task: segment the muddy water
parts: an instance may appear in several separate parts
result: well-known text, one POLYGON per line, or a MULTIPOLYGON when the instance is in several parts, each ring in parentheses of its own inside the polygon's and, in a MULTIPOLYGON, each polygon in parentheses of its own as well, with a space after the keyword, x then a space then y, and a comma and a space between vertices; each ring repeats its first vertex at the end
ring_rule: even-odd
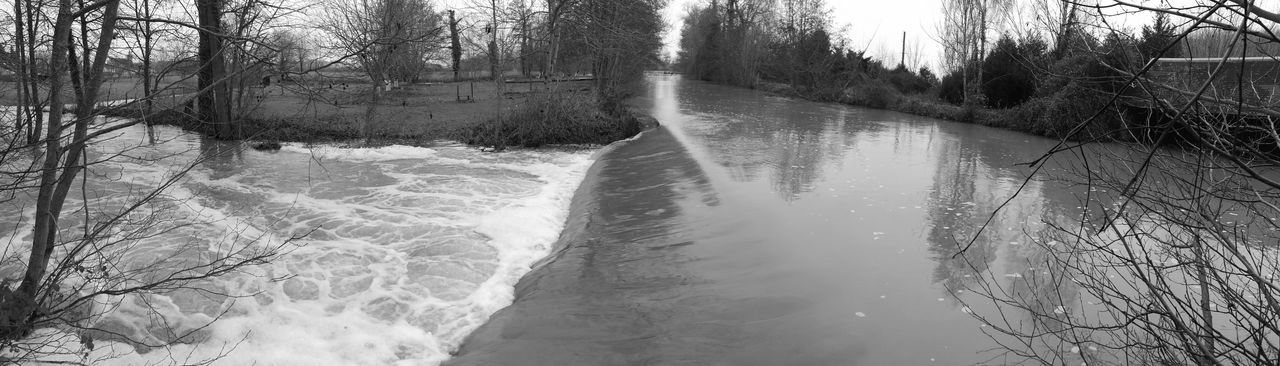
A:
MULTIPOLYGON (((1001 130, 880 111, 787 99, 753 91, 682 80, 674 76, 651 76, 649 93, 637 102, 665 125, 602 155, 575 196, 567 226, 552 257, 518 283, 514 305, 497 313, 464 343, 451 365, 665 364, 944 365, 1001 362, 988 328, 974 319, 962 302, 980 271, 1006 275, 1010 281, 1034 271, 1035 246, 1027 245, 1027 234, 1041 230, 1041 220, 1076 212, 1077 199, 1053 183, 1034 181, 1022 186, 1029 171, 1014 164, 1032 160, 1052 145, 1053 141, 1001 130), (1021 194, 993 217, 992 212, 1021 186, 1021 194), (960 246, 976 236, 973 246, 957 257, 960 246)), ((1020 314, 1012 311, 1005 318, 1016 322, 1020 314)))

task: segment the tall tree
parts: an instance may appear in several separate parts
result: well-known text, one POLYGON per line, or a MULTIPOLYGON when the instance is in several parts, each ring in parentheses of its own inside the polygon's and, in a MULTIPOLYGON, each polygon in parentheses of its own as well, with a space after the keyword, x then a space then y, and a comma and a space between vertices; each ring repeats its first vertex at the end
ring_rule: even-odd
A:
POLYGON ((197 91, 198 108, 197 117, 202 124, 211 128, 215 137, 223 139, 232 139, 240 137, 238 128, 231 119, 231 96, 226 65, 226 56, 224 50, 224 34, 222 18, 225 0, 196 0, 199 29, 199 38, 198 55, 199 65, 197 91))
POLYGON ((620 113, 623 107, 622 100, 634 92, 646 66, 658 63, 657 52, 661 45, 659 34, 664 27, 659 12, 665 5, 665 0, 584 0, 574 16, 579 38, 588 47, 592 58, 592 69, 595 81, 598 102, 603 110, 609 113, 620 113))
POLYGON ((1143 25, 1141 32, 1141 38, 1138 45, 1138 52, 1145 58, 1159 58, 1163 57, 1172 58, 1176 58, 1181 56, 1181 47, 1171 44, 1177 40, 1177 31, 1169 19, 1169 15, 1164 13, 1156 13, 1154 17, 1152 25, 1143 25))
POLYGON ((452 61, 453 81, 460 81, 460 72, 462 52, 462 46, 461 46, 458 26, 459 24, 454 10, 449 10, 450 49, 451 51, 452 61))
POLYGON ((432 47, 442 41, 444 27, 440 23, 440 14, 433 11, 430 3, 425 0, 345 0, 326 3, 321 28, 334 40, 333 48, 345 53, 344 59, 353 59, 371 83, 367 91, 366 110, 361 122, 361 135, 368 138, 370 125, 377 119, 377 108, 381 100, 384 89, 394 79, 407 75, 406 69, 424 61, 432 47))

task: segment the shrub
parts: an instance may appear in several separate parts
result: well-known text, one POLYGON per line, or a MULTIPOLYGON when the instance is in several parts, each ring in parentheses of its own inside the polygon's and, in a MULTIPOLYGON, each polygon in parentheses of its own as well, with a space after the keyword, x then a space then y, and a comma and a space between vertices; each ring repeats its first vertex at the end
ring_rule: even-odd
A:
POLYGON ((1029 58, 1022 54, 1017 43, 1006 34, 998 40, 994 48, 982 64, 982 78, 981 91, 986 98, 987 106, 993 108, 1007 108, 1019 105, 1032 97, 1035 92, 1034 76, 1028 64, 1029 58))
POLYGON ((882 83, 871 82, 869 83, 859 83, 845 90, 843 100, 844 103, 879 109, 887 109, 893 106, 898 102, 900 95, 896 90, 882 83))
POLYGON ((960 69, 949 73, 941 80, 938 97, 949 103, 956 105, 964 104, 964 86, 963 73, 960 69))
MULTIPOLYGON (((1052 137, 1065 137, 1069 131, 1092 116, 1100 109, 1106 107, 1106 103, 1110 100, 1110 96, 1088 86, 1084 83, 1072 80, 1060 92, 1045 100, 1042 114, 1035 124, 1030 132, 1052 137)), ((1107 137, 1105 135, 1117 131, 1120 126, 1115 107, 1108 107, 1106 111, 1098 115, 1097 119, 1091 121, 1086 129, 1072 138, 1077 140, 1107 137)))
POLYGON ((921 67, 918 72, 917 75, 923 80, 931 87, 936 86, 939 82, 937 76, 927 67, 921 67))
POLYGON ((1041 97, 1050 97, 1057 93, 1067 86, 1070 81, 1080 78, 1084 73, 1085 67, 1090 63, 1092 58, 1086 55, 1077 55, 1068 56, 1052 62, 1048 68, 1049 73, 1042 80, 1037 89, 1036 96, 1041 97))
POLYGON ((584 98, 582 94, 562 93, 543 93, 532 95, 522 104, 517 107, 501 121, 490 120, 456 132, 457 139, 466 143, 501 150, 511 146, 530 147, 558 144, 605 144, 633 136, 641 131, 644 123, 633 113, 620 113, 614 116, 601 112, 591 98, 584 98))
POLYGON ((914 73, 900 65, 899 67, 893 70, 886 75, 888 81, 894 88, 903 93, 914 94, 924 93, 932 86, 930 82, 921 76, 914 73))
POLYGON ((1041 123, 1048 100, 1045 98, 1033 98, 1017 106, 999 111, 993 111, 992 116, 986 124, 992 126, 1006 128, 1029 133, 1038 133, 1037 126, 1041 123))

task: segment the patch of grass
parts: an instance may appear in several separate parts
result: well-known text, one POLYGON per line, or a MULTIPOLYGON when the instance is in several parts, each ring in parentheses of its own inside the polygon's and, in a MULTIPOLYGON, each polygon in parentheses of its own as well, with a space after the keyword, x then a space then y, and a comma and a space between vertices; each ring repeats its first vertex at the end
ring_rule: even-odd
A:
POLYGON ((865 84, 861 84, 845 89, 841 101, 845 103, 879 109, 890 109, 898 104, 901 98, 898 92, 890 86, 882 83, 869 83, 865 84))
POLYGON ((587 144, 606 144, 631 137, 642 131, 647 123, 636 113, 626 112, 616 116, 599 111, 591 98, 583 98, 581 94, 549 93, 539 93, 530 96, 501 119, 494 119, 466 128, 458 130, 454 137, 465 143, 500 150, 509 147, 536 147, 546 145, 587 144))

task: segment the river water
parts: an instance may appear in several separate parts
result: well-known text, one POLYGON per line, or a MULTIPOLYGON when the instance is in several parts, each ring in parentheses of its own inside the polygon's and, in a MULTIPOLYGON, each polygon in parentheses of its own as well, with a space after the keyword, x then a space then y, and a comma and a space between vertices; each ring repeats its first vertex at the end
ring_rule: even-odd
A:
MULTIPOLYGON (((279 152, 248 151, 171 129, 160 129, 162 144, 145 146, 142 130, 129 128, 96 147, 98 156, 127 152, 91 173, 90 207, 113 207, 195 160, 194 168, 160 199, 200 223, 151 239, 143 248, 161 248, 196 237, 212 244, 233 235, 277 244, 291 236, 310 233, 275 264, 204 285, 215 291, 152 294, 144 302, 131 300, 95 321, 136 338, 165 341, 157 325, 195 330, 218 315, 221 319, 189 341, 157 352, 114 341, 94 352, 121 364, 165 362, 177 355, 194 360, 222 355, 228 364, 455 364, 466 365, 747 364, 868 365, 1001 363, 987 326, 971 317, 969 288, 983 275, 1013 282, 1035 274, 1039 247, 1026 244, 1046 220, 1079 213, 1077 198, 1053 183, 1025 179, 1030 171, 1017 165, 1038 157, 1056 142, 1014 132, 888 112, 797 100, 654 74, 636 104, 664 125, 604 150, 561 149, 487 154, 462 146, 365 148, 289 145, 279 152), (977 236, 973 246, 958 257, 959 248, 977 236)), ((20 199, 6 202, 5 228, 23 227, 32 215, 20 199)))
MULTIPOLYGON (((235 248, 276 246, 305 233, 305 238, 284 246, 284 255, 269 265, 234 272, 213 281, 198 281, 179 291, 145 291, 143 296, 99 297, 89 324, 149 345, 178 342, 159 349, 97 333, 97 347, 84 359, 79 337, 37 332, 37 336, 51 336, 64 361, 125 365, 183 363, 219 358, 221 364, 306 365, 437 364, 490 314, 511 302, 513 285, 536 260, 545 256, 561 230, 571 197, 592 162, 592 150, 566 149, 489 154, 465 146, 350 148, 291 144, 276 152, 250 151, 236 144, 207 140, 174 128, 159 127, 159 144, 148 145, 142 128, 129 128, 99 139, 88 154, 93 164, 82 191, 77 183, 63 216, 62 238, 74 244, 88 210, 95 224, 137 201, 184 170, 191 170, 130 218, 141 217, 158 229, 108 250, 104 256, 89 255, 86 264, 110 257, 123 270, 149 261, 224 253, 235 248)), ((15 198, 1 201, 5 260, 0 277, 16 280, 29 247, 32 192, 18 190, 15 198)), ((6 156, 5 167, 23 167, 23 156, 6 156)), ((141 270, 142 275, 167 273, 163 268, 141 270)), ((86 292, 98 285, 91 280, 86 292)))
MULTIPOLYGON (((651 76, 651 91, 637 102, 664 125, 602 156, 575 198, 567 233, 560 239, 555 260, 537 269, 519 283, 515 305, 499 312, 467 341, 452 365, 580 364, 897 365, 1003 363, 985 325, 971 317, 966 290, 987 270, 987 278, 1013 282, 1042 271, 1034 267, 1039 246, 1028 245, 1028 235, 1043 229, 1042 220, 1078 213, 1077 199, 1055 183, 1032 180, 1022 187, 1029 169, 1015 165, 1041 156, 1055 141, 1007 131, 883 111, 788 99, 760 92, 684 80, 674 76, 651 76), (953 256, 976 234, 978 239, 963 255, 953 256), (1022 193, 992 216, 1021 186, 1022 193)), ((1016 323, 1020 315, 1013 311, 1004 317, 1016 323)))

